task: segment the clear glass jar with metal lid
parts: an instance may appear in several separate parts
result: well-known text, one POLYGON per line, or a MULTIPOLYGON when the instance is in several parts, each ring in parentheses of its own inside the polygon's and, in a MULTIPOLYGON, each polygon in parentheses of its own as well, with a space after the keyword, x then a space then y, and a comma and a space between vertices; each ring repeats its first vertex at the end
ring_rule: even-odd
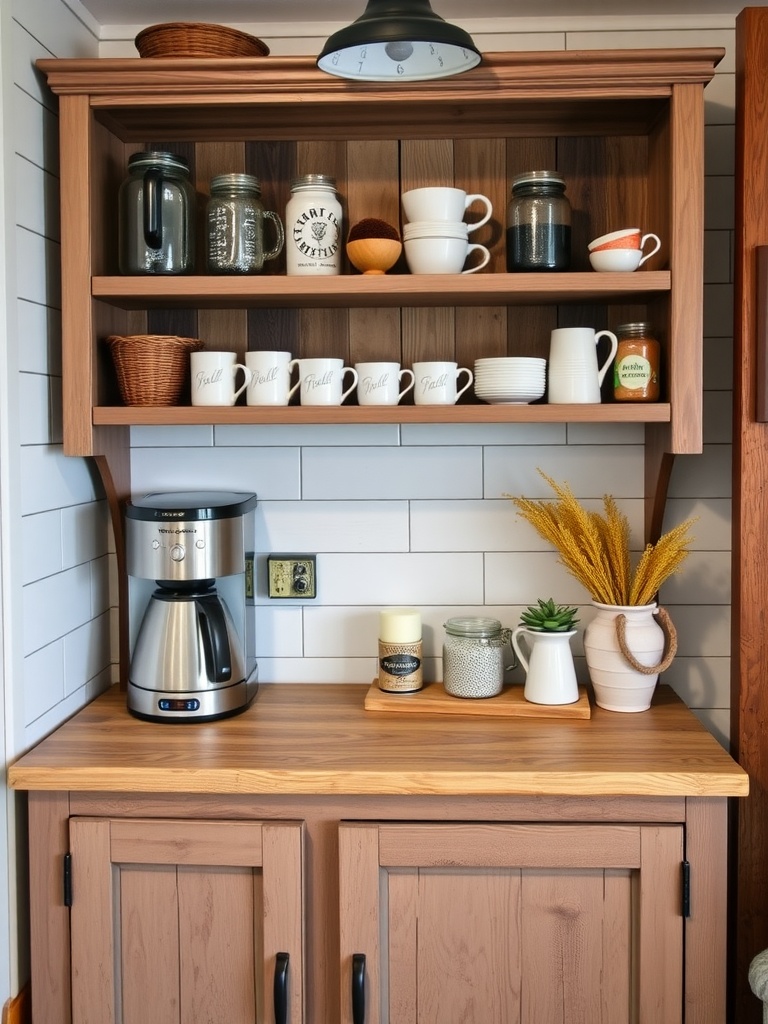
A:
POLYGON ((340 274, 341 264, 342 208, 337 196, 335 178, 321 174, 308 174, 294 180, 291 185, 291 196, 286 207, 286 220, 288 240, 286 248, 287 275, 313 275, 324 276, 340 274))
POLYGON ((128 160, 128 176, 120 186, 118 197, 119 225, 119 266, 122 274, 184 274, 194 272, 195 244, 195 191, 189 176, 189 166, 185 159, 172 153, 157 151, 144 151, 133 154, 128 160))
MULTIPOLYGON (((443 687, 450 696, 469 698, 483 698, 495 696, 501 692, 505 674, 504 649, 510 648, 511 630, 503 627, 497 619, 483 617, 460 617, 448 619, 444 626, 446 633, 443 644, 443 687)), ((510 660, 510 667, 515 664, 513 653, 510 660)))
POLYGON ((208 239, 207 268, 210 273, 235 274, 259 273, 265 262, 274 259, 283 251, 284 233, 282 222, 277 213, 265 210, 261 201, 261 186, 258 178, 250 174, 230 173, 215 176, 210 183, 211 195, 207 205, 207 235, 208 239), (270 250, 264 250, 264 220, 271 221, 274 226, 274 244, 270 250))
POLYGON ((618 342, 614 365, 614 398, 619 401, 656 402, 660 396, 660 346, 650 322, 633 322, 617 326, 616 331, 618 342))
POLYGON ((566 184, 562 176, 552 170, 525 172, 513 180, 507 219, 507 271, 562 271, 569 269, 571 253, 571 209, 569 200, 565 195, 566 184))

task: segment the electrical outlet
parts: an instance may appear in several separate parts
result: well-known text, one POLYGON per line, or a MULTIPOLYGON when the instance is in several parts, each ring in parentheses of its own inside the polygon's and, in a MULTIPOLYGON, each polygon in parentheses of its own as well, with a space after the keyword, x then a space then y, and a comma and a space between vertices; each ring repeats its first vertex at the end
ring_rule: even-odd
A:
POLYGON ((291 555, 287 554, 270 554, 268 558, 268 589, 270 598, 314 599, 316 595, 316 556, 312 554, 291 555))

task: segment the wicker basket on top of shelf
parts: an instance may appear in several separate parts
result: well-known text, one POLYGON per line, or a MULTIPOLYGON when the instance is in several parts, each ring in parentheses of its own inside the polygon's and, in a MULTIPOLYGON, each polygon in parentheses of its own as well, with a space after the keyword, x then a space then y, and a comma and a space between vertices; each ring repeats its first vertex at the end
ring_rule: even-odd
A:
POLYGON ((120 336, 112 335, 105 340, 110 349, 117 376, 120 393, 124 404, 130 406, 154 406, 177 405, 181 400, 183 389, 189 378, 190 353, 204 349, 204 343, 198 339, 164 335, 140 335, 120 336))
POLYGON ((161 23, 145 28, 135 38, 135 44, 142 58, 173 58, 192 57, 203 58, 226 57, 256 57, 269 55, 269 47, 261 40, 242 31, 221 25, 190 22, 161 23))

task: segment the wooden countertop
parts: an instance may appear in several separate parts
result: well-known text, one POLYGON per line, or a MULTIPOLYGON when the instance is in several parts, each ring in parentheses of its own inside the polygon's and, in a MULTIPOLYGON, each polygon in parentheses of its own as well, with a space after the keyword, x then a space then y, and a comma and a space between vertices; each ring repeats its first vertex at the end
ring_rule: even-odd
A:
POLYGON ((434 714, 404 715, 366 711, 363 705, 367 686, 347 685, 263 684, 250 708, 239 716, 213 723, 166 724, 141 722, 126 711, 125 695, 115 687, 89 705, 9 768, 8 781, 13 789, 162 793, 283 794, 383 794, 617 796, 744 796, 748 790, 748 776, 666 685, 658 687, 651 710, 637 714, 610 713, 595 707, 590 720, 467 718, 434 714))

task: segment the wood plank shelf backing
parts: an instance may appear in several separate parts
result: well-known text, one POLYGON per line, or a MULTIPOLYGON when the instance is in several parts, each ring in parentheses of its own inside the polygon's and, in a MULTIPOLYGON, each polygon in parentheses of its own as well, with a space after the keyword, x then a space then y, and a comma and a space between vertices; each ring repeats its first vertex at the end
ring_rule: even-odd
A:
POLYGON ((380 690, 375 680, 366 694, 364 705, 366 711, 412 714, 426 713, 485 717, 584 719, 591 718, 591 709, 586 687, 579 686, 579 700, 569 705, 545 705, 535 704, 525 699, 522 684, 505 687, 499 695, 491 698, 473 699, 458 698, 448 695, 440 682, 426 684, 421 690, 410 693, 391 693, 380 690))

